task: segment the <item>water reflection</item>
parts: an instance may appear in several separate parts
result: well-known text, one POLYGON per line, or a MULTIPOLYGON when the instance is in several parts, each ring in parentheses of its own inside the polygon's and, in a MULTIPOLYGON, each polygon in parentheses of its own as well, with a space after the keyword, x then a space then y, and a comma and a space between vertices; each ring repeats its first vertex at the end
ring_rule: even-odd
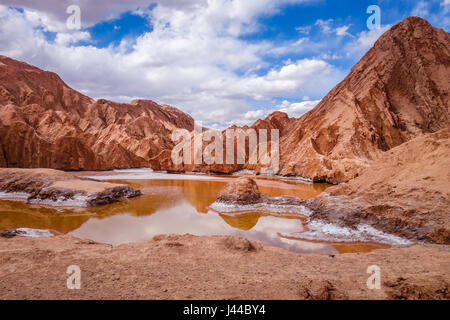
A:
POLYGON ((193 206, 186 201, 165 209, 161 209, 150 215, 137 217, 133 217, 127 214, 121 214, 102 219, 92 218, 70 234, 80 238, 87 238, 99 242, 117 245, 125 243, 145 241, 159 234, 192 234, 201 236, 214 235, 235 235, 244 237, 248 239, 279 247, 296 252, 304 252, 337 253, 331 245, 307 242, 297 240, 285 239, 279 236, 280 233, 289 233, 300 232, 304 229, 301 219, 285 219, 254 213, 250 213, 233 217, 219 215, 213 212, 206 214, 199 214, 193 206))
MULTIPOLYGON (((352 251, 351 244, 345 247, 324 243, 295 240, 280 235, 302 232, 303 224, 301 219, 273 217, 261 212, 252 212, 235 216, 221 215, 207 209, 216 199, 218 193, 231 178, 218 176, 214 177, 202 176, 202 179, 183 180, 181 175, 176 175, 177 179, 165 180, 113 180, 113 182, 126 183, 141 189, 145 195, 134 199, 126 199, 114 204, 92 208, 50 208, 25 205, 19 202, 7 201, 0 201, 0 230, 21 228, 48 229, 82 238, 115 245, 146 241, 159 234, 225 235, 236 235, 296 252, 333 254, 342 250, 352 251)), ((274 178, 258 178, 257 182, 261 192, 274 196, 286 195, 306 199, 316 196, 329 186, 324 184, 308 184, 297 181, 285 181, 274 178)), ((366 250, 365 246, 357 250, 366 250)))

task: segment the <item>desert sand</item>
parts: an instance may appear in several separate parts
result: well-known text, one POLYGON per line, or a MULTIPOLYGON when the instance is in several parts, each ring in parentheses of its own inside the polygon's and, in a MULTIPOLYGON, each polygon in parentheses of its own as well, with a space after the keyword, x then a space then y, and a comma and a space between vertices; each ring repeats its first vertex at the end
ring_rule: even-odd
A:
POLYGON ((206 237, 161 235, 146 243, 131 244, 114 247, 64 236, 40 239, 17 237, 8 239, 0 237, 0 299, 293 299, 448 299, 450 286, 450 253, 448 249, 420 246, 382 250, 361 254, 345 254, 333 256, 319 255, 302 255, 250 242, 244 238, 220 236, 206 237), (69 276, 65 271, 72 265, 80 266, 81 273, 81 290, 69 290, 65 284, 69 276), (381 268, 381 290, 369 290, 366 283, 369 276, 367 269, 371 264, 381 268))

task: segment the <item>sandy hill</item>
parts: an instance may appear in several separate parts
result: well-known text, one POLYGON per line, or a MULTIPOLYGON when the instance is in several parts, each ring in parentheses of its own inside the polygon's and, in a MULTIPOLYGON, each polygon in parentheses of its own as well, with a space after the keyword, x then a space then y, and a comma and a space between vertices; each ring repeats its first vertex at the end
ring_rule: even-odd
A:
POLYGON ((409 238, 445 244, 450 244, 450 126, 435 133, 423 135, 392 149, 384 154, 359 176, 348 183, 331 188, 317 198, 312 200, 312 207, 315 212, 313 218, 320 219, 343 225, 357 225, 361 223, 368 223, 382 230, 409 238))

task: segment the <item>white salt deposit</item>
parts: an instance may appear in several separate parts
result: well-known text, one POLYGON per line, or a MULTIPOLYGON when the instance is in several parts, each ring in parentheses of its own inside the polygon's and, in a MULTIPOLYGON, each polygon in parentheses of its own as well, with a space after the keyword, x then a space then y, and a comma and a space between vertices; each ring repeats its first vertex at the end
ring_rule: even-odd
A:
POLYGON ((412 245, 411 241, 400 237, 383 232, 365 224, 360 224, 354 229, 333 224, 317 220, 313 221, 309 221, 307 226, 308 226, 309 231, 301 233, 292 234, 286 235, 288 236, 306 240, 312 240, 332 242, 375 242, 393 245, 412 245))
POLYGON ((256 204, 242 205, 229 204, 221 202, 216 201, 209 207, 213 210, 218 212, 227 213, 239 212, 256 211, 268 212, 279 213, 289 213, 300 214, 305 216, 309 216, 313 213, 311 210, 301 205, 297 206, 260 203, 256 204))
POLYGON ((166 172, 156 172, 151 169, 147 168, 143 168, 141 169, 131 169, 121 170, 107 171, 91 176, 85 176, 83 177, 98 180, 161 180, 223 180, 223 178, 210 176, 202 173, 178 174, 170 174, 166 172))
POLYGON ((54 236, 55 235, 48 230, 39 229, 21 228, 13 230, 18 234, 16 235, 20 236, 34 238, 46 238, 54 236))
POLYGON ((29 200, 28 203, 33 204, 46 205, 58 207, 87 207, 88 205, 88 200, 90 200, 91 195, 88 195, 76 194, 71 198, 67 199, 63 197, 59 197, 56 201, 54 201, 50 199, 40 199, 38 198, 29 200))
POLYGON ((0 199, 22 199, 26 200, 30 195, 30 194, 23 192, 0 192, 0 199))

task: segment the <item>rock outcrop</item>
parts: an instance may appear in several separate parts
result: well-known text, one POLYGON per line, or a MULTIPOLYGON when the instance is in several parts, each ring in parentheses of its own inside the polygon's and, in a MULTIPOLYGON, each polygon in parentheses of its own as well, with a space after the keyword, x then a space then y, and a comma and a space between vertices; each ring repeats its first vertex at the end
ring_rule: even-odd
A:
POLYGON ((434 133, 421 136, 388 151, 359 176, 348 183, 330 188, 316 198, 308 201, 308 206, 315 211, 311 219, 318 219, 346 226, 354 226, 361 223, 367 223, 386 232, 396 234, 406 238, 444 244, 450 244, 450 160, 450 127, 434 133))
POLYGON ((55 206, 86 207, 103 205, 115 202, 120 198, 126 198, 135 197, 141 195, 140 191, 125 185, 102 182, 77 177, 69 173, 51 169, 0 169, 0 191, 2 198, 21 199, 31 204, 41 204, 55 206))
POLYGON ((221 213, 235 213, 253 211, 267 212, 271 214, 282 215, 300 214, 306 216, 310 215, 311 211, 307 208, 305 206, 306 201, 293 197, 286 196, 276 197, 272 197, 268 195, 260 193, 257 184, 253 179, 244 176, 236 179, 228 184, 219 194, 215 202, 209 206, 210 208, 221 213))
POLYGON ((253 179, 246 177, 241 177, 230 183, 220 192, 218 196, 217 201, 230 203, 241 204, 251 204, 258 203, 261 199, 261 195, 259 191, 258 187, 256 183, 253 179))
POLYGON ((360 171, 387 151, 422 134, 435 132, 450 124, 450 34, 443 30, 432 27, 428 22, 420 18, 409 17, 386 32, 354 67, 348 76, 329 93, 314 109, 298 120, 294 129, 281 139, 281 175, 297 175, 317 180, 325 180, 331 182, 344 182, 356 177, 360 171))
POLYGON ((137 100, 127 104, 117 103, 101 99, 96 101, 70 88, 54 73, 43 71, 30 65, 0 55, 0 167, 47 168, 66 170, 104 170, 118 168, 147 167, 151 159, 159 155, 162 151, 174 147, 170 136, 173 130, 179 128, 193 130, 194 122, 191 117, 172 107, 145 100, 137 100))

